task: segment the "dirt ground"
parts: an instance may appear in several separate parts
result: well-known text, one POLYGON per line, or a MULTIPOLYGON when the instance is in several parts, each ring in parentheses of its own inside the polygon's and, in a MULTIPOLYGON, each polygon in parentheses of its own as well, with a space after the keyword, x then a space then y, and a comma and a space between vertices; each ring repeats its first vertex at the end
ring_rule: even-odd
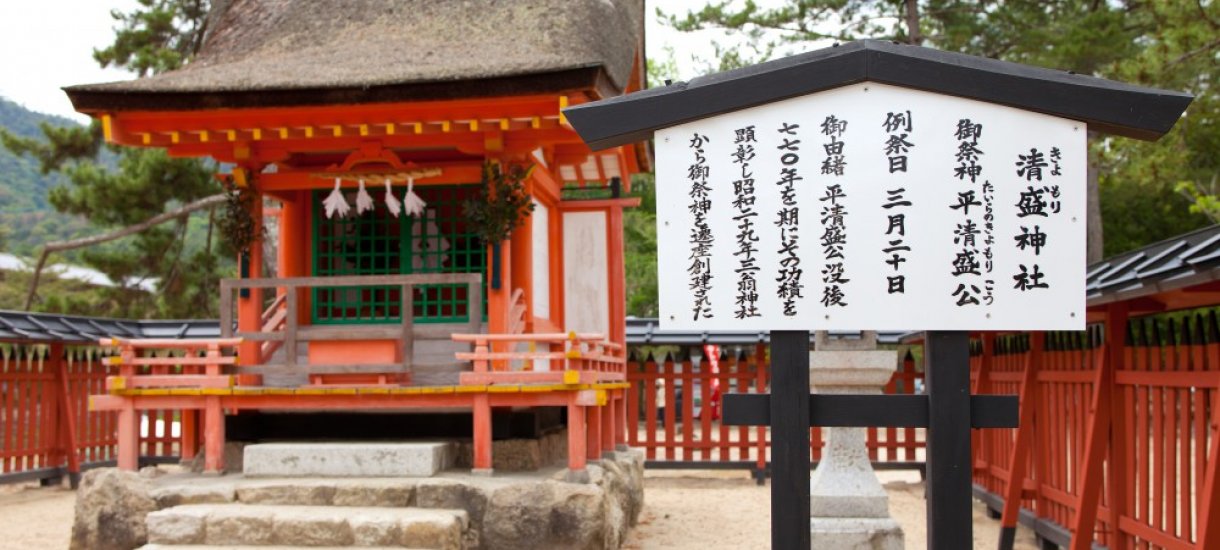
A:
MULTIPOLYGON (((759 486, 745 471, 673 471, 651 470, 646 472, 645 508, 639 525, 630 535, 623 548, 634 550, 660 549, 693 550, 728 548, 744 550, 769 549, 770 486, 759 486)), ((917 472, 895 472, 878 473, 890 497, 890 513, 903 527, 906 549, 921 549, 926 547, 924 486, 917 472)), ((974 512, 974 549, 995 549, 999 533, 999 522, 985 517, 985 507, 976 500, 974 512)), ((1037 550, 1033 532, 1020 526, 1015 548, 1019 550, 1037 550)))
MULTIPOLYGON (((769 549, 769 487, 756 485, 746 471, 651 471, 646 473, 645 508, 639 525, 630 535, 623 548, 636 550, 659 549, 689 550, 730 549, 769 549)), ((73 518, 74 493, 66 488, 42 488, 34 484, 0 486, 0 550, 59 550, 67 547, 73 518)), ((907 548, 920 549, 926 546, 923 486, 916 472, 881 472, 879 476, 890 495, 890 512, 903 526, 907 548)), ((998 536, 998 521, 986 519, 982 505, 976 502, 974 518, 974 548, 994 549, 998 536)), ((1036 549, 1033 533, 1022 527, 1018 531, 1017 550, 1036 549)))

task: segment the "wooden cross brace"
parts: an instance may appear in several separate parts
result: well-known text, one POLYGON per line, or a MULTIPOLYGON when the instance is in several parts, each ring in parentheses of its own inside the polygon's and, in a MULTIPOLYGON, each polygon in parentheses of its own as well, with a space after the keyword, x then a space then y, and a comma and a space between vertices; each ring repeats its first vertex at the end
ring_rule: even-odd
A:
MULTIPOLYGON (((810 426, 831 427, 929 427, 929 399, 927 395, 833 395, 811 394, 809 398, 810 426)), ((1014 395, 971 395, 969 402, 970 428, 1013 428, 1018 426, 1018 397, 1014 395)), ((723 423, 727 425, 754 426, 770 426, 770 394, 725 394, 723 423)))

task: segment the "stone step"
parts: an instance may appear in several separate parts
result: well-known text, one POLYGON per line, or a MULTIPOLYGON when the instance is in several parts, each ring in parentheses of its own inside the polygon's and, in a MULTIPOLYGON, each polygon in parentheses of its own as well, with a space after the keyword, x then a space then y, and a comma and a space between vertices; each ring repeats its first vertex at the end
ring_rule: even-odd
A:
POLYGON ((244 448, 243 473, 248 477, 429 477, 452 465, 454 452, 450 442, 418 442, 402 443, 380 442, 359 443, 343 442, 315 442, 311 443, 268 443, 249 445, 244 448))
POLYGON ((178 506, 150 513, 145 520, 150 544, 219 546, 394 547, 439 549, 448 550, 465 548, 470 523, 464 510, 397 508, 223 504, 195 504, 178 506))

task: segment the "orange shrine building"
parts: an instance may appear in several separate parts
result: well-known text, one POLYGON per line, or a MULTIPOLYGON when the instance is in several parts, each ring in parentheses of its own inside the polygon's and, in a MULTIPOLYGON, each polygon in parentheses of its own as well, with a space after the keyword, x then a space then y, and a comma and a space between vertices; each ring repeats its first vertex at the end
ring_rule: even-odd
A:
POLYGON ((204 451, 206 470, 222 470, 226 422, 274 411, 421 412, 409 421, 423 424, 440 411, 469 413, 475 471, 491 471, 493 413, 547 408, 567 415, 569 469, 582 471, 586 460, 625 442, 623 210, 637 203, 626 197, 632 173, 647 169, 647 151, 635 145, 592 153, 568 125, 560 109, 641 88, 643 3, 633 0, 490 2, 477 11, 455 2, 385 3, 375 0, 343 3, 233 1, 215 3, 201 52, 182 69, 132 81, 67 87, 75 108, 101 121, 108 143, 162 149, 172 156, 215 159, 229 182, 248 197, 253 225, 266 236, 240 256, 238 277, 222 281, 220 292, 222 338, 211 340, 113 340, 121 373, 108 380, 108 393, 91 399, 94 409, 119 410, 119 467, 135 469, 140 411, 182 410, 183 458, 204 451), (480 196, 487 167, 507 174, 519 169, 533 210, 502 242, 485 242, 463 206, 480 196), (148 350, 189 350, 188 358, 156 358, 148 350))

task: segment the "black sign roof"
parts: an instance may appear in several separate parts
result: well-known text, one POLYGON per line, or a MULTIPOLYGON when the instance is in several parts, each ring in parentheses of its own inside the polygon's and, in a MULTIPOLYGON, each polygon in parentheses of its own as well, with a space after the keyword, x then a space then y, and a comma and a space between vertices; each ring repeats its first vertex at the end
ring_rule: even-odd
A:
POLYGON ((1189 94, 1137 86, 1094 77, 921 47, 865 39, 746 67, 573 107, 563 111, 572 126, 594 150, 645 140, 656 130, 751 107, 866 81, 888 84, 993 103, 1087 123, 1091 130, 1152 141, 1169 131, 1192 100, 1189 94))

